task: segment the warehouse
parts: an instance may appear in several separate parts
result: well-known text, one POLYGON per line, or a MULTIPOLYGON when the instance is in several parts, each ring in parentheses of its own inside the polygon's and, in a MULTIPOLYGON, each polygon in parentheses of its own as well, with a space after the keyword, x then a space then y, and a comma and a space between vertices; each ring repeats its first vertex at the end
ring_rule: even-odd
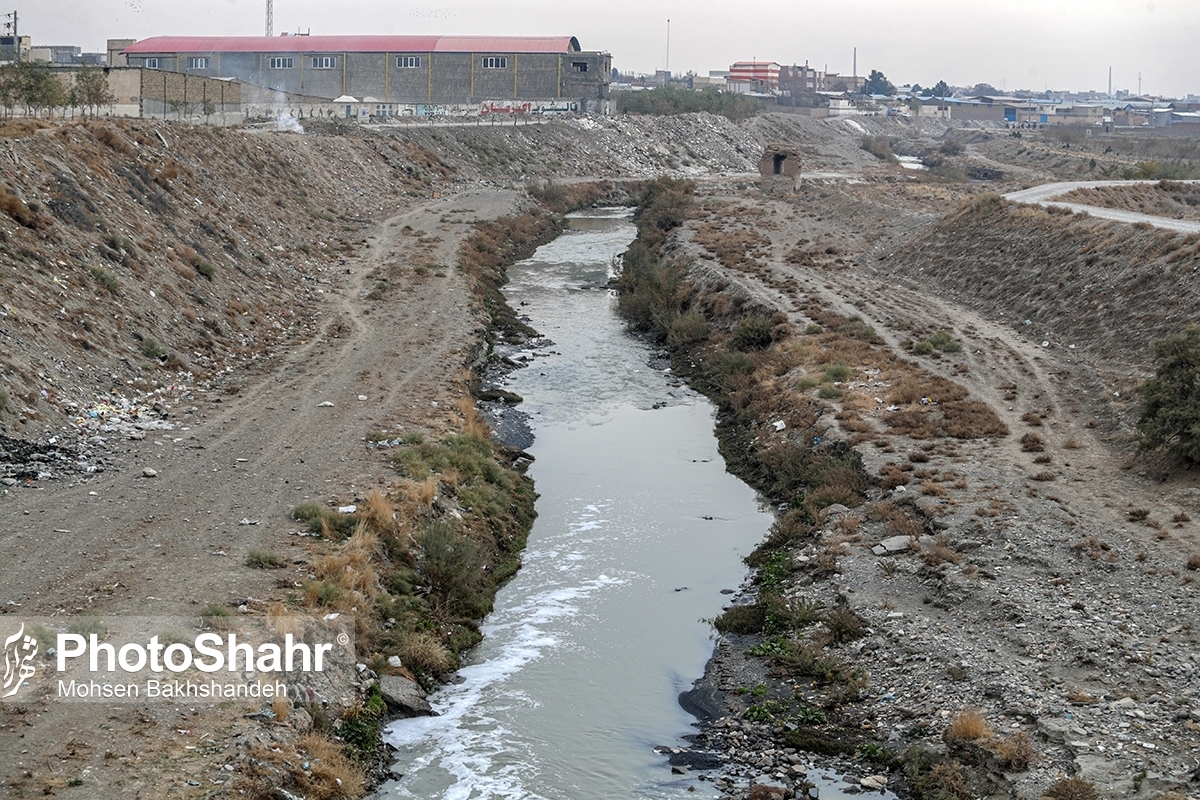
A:
POLYGON ((124 56, 128 65, 219 79, 231 78, 291 96, 326 99, 367 98, 385 108, 401 105, 459 105, 495 101, 549 102, 566 101, 584 110, 607 98, 612 59, 608 53, 582 51, 576 37, 347 36, 286 35, 274 37, 154 37, 125 47, 124 56))

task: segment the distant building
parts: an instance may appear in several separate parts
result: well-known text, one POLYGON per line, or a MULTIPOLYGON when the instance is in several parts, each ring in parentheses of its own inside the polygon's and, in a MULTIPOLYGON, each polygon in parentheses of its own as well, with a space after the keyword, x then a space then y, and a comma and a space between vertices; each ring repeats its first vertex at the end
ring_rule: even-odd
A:
POLYGON ((726 79, 728 91, 746 94, 762 94, 778 92, 780 87, 780 77, 781 65, 775 62, 739 61, 730 66, 729 73, 726 79))
POLYGON ((583 111, 608 98, 612 65, 609 53, 582 50, 576 37, 317 36, 285 35, 274 37, 155 37, 123 47, 120 52, 130 66, 208 78, 232 78, 261 87, 264 92, 348 105, 347 99, 376 104, 373 115, 396 113, 397 105, 427 106, 512 101, 505 108, 532 108, 537 102, 570 101, 583 111))

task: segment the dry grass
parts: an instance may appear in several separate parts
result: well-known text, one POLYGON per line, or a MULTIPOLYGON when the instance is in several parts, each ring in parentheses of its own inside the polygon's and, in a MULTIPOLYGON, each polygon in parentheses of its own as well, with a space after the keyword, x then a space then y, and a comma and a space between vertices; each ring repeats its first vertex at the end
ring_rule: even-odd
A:
POLYGON ((986 740, 992 737, 994 733, 993 729, 989 726, 982 712, 973 708, 966 708, 953 717, 944 735, 947 742, 960 742, 986 740))
POLYGON ((1045 443, 1041 436, 1032 432, 1024 434, 1021 438, 1021 448, 1023 452, 1043 452, 1045 448, 1045 443))
POLYGON ((1056 476, 1054 472, 1047 470, 1043 470, 1030 477, 1032 480, 1042 482, 1050 482, 1056 480, 1056 476))
POLYGON ((408 633, 401 641, 396 653, 400 658, 402 663, 411 670, 422 673, 434 675, 446 672, 456 666, 455 658, 434 634, 423 631, 408 633))
POLYGON ((946 563, 957 563, 961 560, 961 556, 948 546, 943 536, 934 543, 922 548, 920 555, 923 562, 929 566, 936 567, 946 563))
MULTIPOLYGON (((346 603, 361 607, 362 601, 372 599, 378 594, 380 589, 373 563, 380 555, 380 535, 364 522, 359 524, 350 538, 335 551, 316 560, 314 564, 314 570, 318 578, 343 590, 339 595, 346 603)), ((308 598, 311 605, 317 605, 316 596, 308 598)))
POLYGON ((1099 800, 1100 795, 1094 784, 1084 779, 1077 777, 1063 779, 1052 785, 1042 796, 1039 800, 1099 800))
POLYGON ((1200 554, 1196 554, 1189 557, 1186 563, 1187 570, 1192 571, 1200 570, 1200 554))
POLYGON ((1023 414, 1021 418, 1023 422, 1032 427, 1039 427, 1043 425, 1043 420, 1041 416, 1034 412, 1030 411, 1023 414))
POLYGON ((277 800, 281 795, 279 788, 311 800, 348 800, 362 796, 365 784, 365 771, 346 756, 339 744, 317 733, 308 733, 301 737, 294 748, 274 746, 270 748, 260 745, 251 750, 251 756, 231 786, 236 795, 254 800, 277 800))
POLYGON ((1012 735, 1001 740, 995 744, 994 751, 998 760, 1003 768, 1014 771, 1025 771, 1038 756, 1032 745, 1030 738, 1021 730, 1012 735))
POLYGON ((458 400, 456 404, 463 417, 463 422, 460 433, 471 436, 476 436, 486 439, 491 436, 491 430, 484 419, 475 406, 473 400, 469 397, 463 397, 458 400))

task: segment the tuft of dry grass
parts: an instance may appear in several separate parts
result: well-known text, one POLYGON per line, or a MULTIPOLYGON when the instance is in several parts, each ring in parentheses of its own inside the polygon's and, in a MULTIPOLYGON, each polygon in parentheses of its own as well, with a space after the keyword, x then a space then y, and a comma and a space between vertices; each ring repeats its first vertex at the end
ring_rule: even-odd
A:
POLYGON ((314 561, 314 571, 323 582, 340 588, 339 597, 348 597, 356 605, 359 598, 370 599, 376 596, 380 589, 373 562, 380 555, 380 543, 379 534, 365 523, 360 523, 350 538, 335 551, 314 561))
POLYGON ((1023 731, 1019 731, 1001 740, 995 744, 994 751, 1001 766, 1007 770, 1016 771, 1025 771, 1038 756, 1032 745, 1030 738, 1023 731))
POLYGON ((1032 480, 1042 482, 1048 482, 1056 480, 1056 476, 1054 472, 1047 470, 1045 470, 1031 476, 1032 480))
POLYGON ((1195 571, 1200 570, 1200 554, 1196 554, 1189 557, 1186 563, 1186 568, 1190 571, 1195 571))
POLYGON ((1041 796, 1040 800, 1098 800, 1100 796, 1094 784, 1077 776, 1060 780, 1054 784, 1041 796))
POLYGON ((434 634, 423 631, 408 633, 401 641, 397 650, 397 654, 405 666, 416 672, 434 675, 446 672, 456 666, 455 658, 434 634))
POLYGON ((949 742, 960 742, 985 740, 991 738, 994 733, 993 729, 989 726, 982 712, 973 708, 966 708, 953 717, 943 736, 949 742))
POLYGON ((1021 448, 1023 452, 1043 452, 1045 448, 1045 443, 1041 436, 1032 432, 1024 434, 1021 438, 1021 448))

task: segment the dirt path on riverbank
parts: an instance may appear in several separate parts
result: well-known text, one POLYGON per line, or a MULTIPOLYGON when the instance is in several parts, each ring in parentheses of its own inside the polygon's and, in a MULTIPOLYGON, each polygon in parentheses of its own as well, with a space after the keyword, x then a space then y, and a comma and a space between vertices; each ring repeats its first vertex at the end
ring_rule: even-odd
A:
MULTIPOLYGON (((7 587, 7 601, 24 616, 75 614, 195 617, 208 602, 264 614, 270 600, 309 575, 306 540, 291 534, 303 526, 290 519, 290 509, 302 502, 349 504, 390 481, 391 469, 363 440, 370 431, 422 431, 436 437, 447 429, 455 400, 467 394, 461 372, 474 355, 484 321, 476 315, 463 275, 452 266, 469 221, 500 217, 518 206, 515 192, 483 189, 417 205, 381 222, 324 291, 319 332, 248 374, 238 394, 209 393, 186 398, 175 429, 151 431, 144 440, 121 442, 127 468, 69 488, 48 483, 16 488, 6 502, 6 554, 0 561, 0 586, 7 587), (250 549, 274 550, 288 562, 285 570, 253 570, 243 564, 250 549)), ((220 769, 253 725, 226 710, 193 715, 186 708, 33 701, 0 707, 0 775, 10 796, 37 796, 49 786, 64 797, 204 797, 224 777, 220 769), (87 781, 78 789, 66 785, 83 774, 87 781), (100 742, 94 734, 104 728, 110 735, 100 742)), ((35 697, 54 690, 37 685, 35 697)))

